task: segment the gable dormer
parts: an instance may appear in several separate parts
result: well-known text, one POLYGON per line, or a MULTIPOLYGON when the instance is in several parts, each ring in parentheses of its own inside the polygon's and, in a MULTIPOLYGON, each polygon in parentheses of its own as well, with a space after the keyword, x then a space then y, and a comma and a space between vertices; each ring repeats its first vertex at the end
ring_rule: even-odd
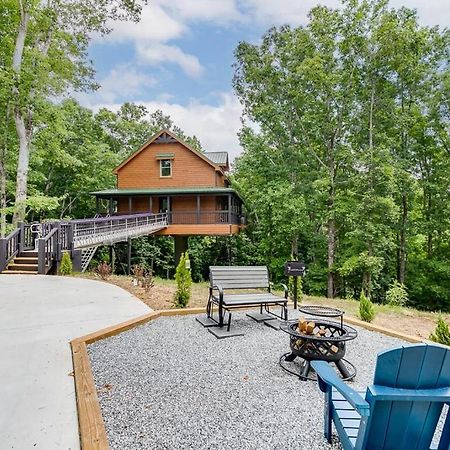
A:
POLYGON ((133 154, 119 165, 114 171, 117 176, 117 185, 118 189, 137 188, 195 187, 205 187, 226 186, 227 180, 223 168, 210 159, 204 154, 192 148, 168 130, 163 130, 155 135, 133 154))

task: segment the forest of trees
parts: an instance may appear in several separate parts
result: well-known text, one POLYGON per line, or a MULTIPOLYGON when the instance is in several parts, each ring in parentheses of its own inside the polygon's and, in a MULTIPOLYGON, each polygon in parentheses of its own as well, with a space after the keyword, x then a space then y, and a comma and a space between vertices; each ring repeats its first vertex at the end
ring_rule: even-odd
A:
MULTIPOLYGON (((407 287, 411 306, 435 310, 450 310, 450 31, 421 26, 415 11, 404 8, 396 10, 383 1, 346 0, 338 11, 319 6, 311 10, 307 25, 297 28, 285 26, 268 30, 258 45, 242 42, 236 47, 233 86, 244 108, 243 125, 239 136, 243 151, 234 164, 230 180, 245 202, 248 226, 239 236, 191 238, 189 244, 194 280, 204 279, 210 264, 267 264, 275 281, 282 278, 284 261, 293 258, 305 260, 308 270, 302 286, 305 293, 357 298, 362 290, 376 301, 384 301, 386 291, 396 279, 407 287)), ((200 149, 198 138, 186 136, 162 111, 148 111, 140 105, 125 103, 117 113, 104 109, 94 113, 69 97, 72 91, 95 88, 92 69, 85 56, 91 31, 109 32, 103 28, 104 18, 111 16, 125 20, 139 20, 139 3, 116 0, 112 9, 103 0, 94 7, 88 0, 43 2, 7 0, 0 4, 0 234, 5 236, 19 220, 89 217, 94 213, 94 202, 89 192, 115 186, 111 170, 159 129, 168 127, 200 149)), ((143 238, 133 242, 133 261, 151 265, 158 275, 173 274, 173 243, 167 238, 143 238)))

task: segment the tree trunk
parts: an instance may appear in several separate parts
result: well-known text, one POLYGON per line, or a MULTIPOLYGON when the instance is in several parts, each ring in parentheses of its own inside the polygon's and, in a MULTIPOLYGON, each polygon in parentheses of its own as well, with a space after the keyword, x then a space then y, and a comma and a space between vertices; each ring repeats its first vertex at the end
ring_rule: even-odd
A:
POLYGON ((19 90, 20 82, 20 76, 25 40, 27 32, 29 20, 29 13, 23 9, 21 11, 21 18, 16 39, 13 57, 12 67, 16 78, 14 87, 12 89, 12 93, 16 104, 14 108, 14 118, 19 144, 19 154, 17 170, 15 209, 13 219, 13 224, 17 224, 17 222, 24 220, 25 216, 27 192, 28 171, 29 161, 29 137, 31 133, 27 133, 27 129, 23 113, 20 108, 19 90))
POLYGON ((408 212, 408 206, 406 194, 402 194, 402 209, 400 226, 399 235, 399 240, 398 263, 398 281, 404 285, 405 280, 406 268, 406 227, 408 212))
POLYGON ((333 269, 335 257, 336 239, 336 230, 334 218, 330 218, 328 221, 327 239, 328 249, 328 264, 327 287, 327 298, 334 298, 334 278, 333 269))

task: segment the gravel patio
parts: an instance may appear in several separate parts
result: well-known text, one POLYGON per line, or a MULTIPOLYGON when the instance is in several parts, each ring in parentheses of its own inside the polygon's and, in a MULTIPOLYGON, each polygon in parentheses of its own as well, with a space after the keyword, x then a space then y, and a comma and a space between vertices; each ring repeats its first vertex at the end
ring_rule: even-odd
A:
MULTIPOLYGON (((111 449, 133 449, 303 449, 314 450, 341 448, 336 441, 331 447, 322 437, 323 415, 323 398, 315 382, 309 381, 303 382, 282 370, 278 363, 280 355, 289 350, 289 336, 252 320, 243 313, 235 313, 233 319, 233 325, 244 332, 245 336, 218 340, 197 322, 194 315, 160 318, 145 325, 87 346, 111 449)), ((377 352, 406 343, 388 336, 358 328, 358 338, 348 343, 346 357, 358 368, 357 377, 351 385, 356 388, 363 388, 371 382, 377 352)), ((290 312, 291 319, 299 312, 290 312)))

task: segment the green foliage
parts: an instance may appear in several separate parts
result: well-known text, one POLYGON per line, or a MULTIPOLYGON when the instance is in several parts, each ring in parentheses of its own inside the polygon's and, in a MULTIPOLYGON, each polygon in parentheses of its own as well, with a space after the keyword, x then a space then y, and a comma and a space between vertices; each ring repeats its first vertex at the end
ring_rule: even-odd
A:
POLYGON ((393 306, 405 306, 408 302, 408 294, 405 286, 401 283, 396 280, 394 280, 391 284, 389 289, 386 293, 386 303, 393 306))
POLYGON ((60 274, 63 275, 71 275, 73 270, 73 268, 71 259, 70 254, 69 252, 63 252, 63 253, 60 266, 60 274))
MULTIPOLYGON (((300 303, 302 301, 303 293, 302 286, 303 282, 303 278, 301 277, 296 277, 297 279, 297 301, 300 303)), ((289 277, 288 284, 288 285, 289 296, 292 301, 294 298, 294 277, 289 277)))
POLYGON ((177 289, 174 298, 174 303, 177 308, 182 308, 186 307, 189 301, 191 294, 191 288, 192 280, 191 276, 190 269, 186 267, 189 262, 189 256, 187 252, 182 254, 178 265, 176 271, 175 278, 177 285, 177 289))
POLYGON ((449 326, 444 320, 441 316, 440 318, 439 316, 435 332, 430 334, 430 340, 442 344, 449 346, 450 346, 450 331, 449 326))
POLYGON ((365 321, 366 322, 371 322, 374 320, 375 316, 375 309, 373 304, 369 297, 368 297, 363 293, 365 292, 361 292, 360 298, 359 313, 361 320, 365 321))

